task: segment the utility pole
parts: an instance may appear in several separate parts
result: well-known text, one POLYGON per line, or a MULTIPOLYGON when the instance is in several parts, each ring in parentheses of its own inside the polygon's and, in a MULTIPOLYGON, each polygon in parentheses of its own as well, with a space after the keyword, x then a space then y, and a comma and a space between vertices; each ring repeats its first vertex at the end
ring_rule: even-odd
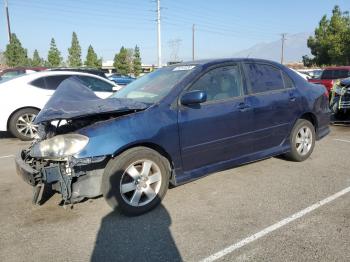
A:
POLYGON ((286 35, 287 35, 286 33, 282 33, 281 36, 282 36, 281 41, 282 46, 281 49, 281 64, 283 64, 284 60, 284 44, 286 40, 286 35))
POLYGON ((161 54, 161 27, 160 22, 161 18, 160 13, 160 0, 157 0, 157 39, 158 57, 158 67, 160 68, 162 67, 161 54))
POLYGON ((192 61, 196 60, 195 59, 195 43, 194 45, 195 41, 195 24, 193 24, 192 29, 192 61))
POLYGON ((6 0, 4 0, 5 12, 6 12, 7 22, 8 38, 9 44, 11 40, 11 36, 10 21, 9 16, 8 5, 8 1, 6 0))

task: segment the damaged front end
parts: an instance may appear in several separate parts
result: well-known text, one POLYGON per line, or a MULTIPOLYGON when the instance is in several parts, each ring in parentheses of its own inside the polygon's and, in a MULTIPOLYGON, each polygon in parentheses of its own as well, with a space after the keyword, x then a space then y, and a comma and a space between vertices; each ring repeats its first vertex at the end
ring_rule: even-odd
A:
POLYGON ((60 193, 65 204, 78 202, 85 198, 91 198, 101 195, 100 185, 104 169, 108 160, 108 156, 103 156, 79 159, 74 157, 73 155, 83 149, 87 144, 89 139, 81 135, 72 133, 56 135, 53 135, 53 127, 50 125, 50 132, 44 134, 48 134, 52 137, 42 140, 38 139, 28 148, 21 151, 16 158, 16 166, 17 172, 26 182, 34 187, 33 199, 33 203, 40 204, 45 189, 60 193))
POLYGON ((330 101, 330 107, 333 112, 336 115, 343 114, 348 114, 350 111, 350 78, 340 81, 336 81, 331 90, 330 101))
POLYGON ((21 151, 16 157, 16 171, 26 182, 34 187, 33 202, 39 204, 46 189, 50 189, 61 194, 63 202, 66 204, 79 202, 85 198, 92 198, 101 195, 101 182, 104 169, 109 159, 110 155, 95 155, 92 151, 89 158, 82 158, 77 155, 90 143, 90 138, 79 133, 79 130, 92 126, 96 123, 113 119, 145 109, 147 105, 128 100, 116 99, 111 98, 103 99, 98 98, 92 91, 77 79, 69 78, 61 83, 61 84, 45 106, 40 112, 35 120, 38 127, 37 137, 29 147, 21 151))

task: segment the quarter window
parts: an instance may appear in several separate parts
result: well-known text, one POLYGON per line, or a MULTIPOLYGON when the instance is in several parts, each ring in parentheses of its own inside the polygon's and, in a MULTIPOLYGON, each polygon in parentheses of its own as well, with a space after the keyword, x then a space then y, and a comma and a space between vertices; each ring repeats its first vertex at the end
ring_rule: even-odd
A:
POLYGON ((242 80, 240 71, 238 65, 233 65, 231 66, 227 66, 216 68, 206 73, 198 80, 191 86, 190 90, 196 90, 205 91, 207 94, 207 101, 222 100, 240 96, 242 95, 242 80))
POLYGON ((42 77, 35 80, 31 82, 31 85, 44 89, 51 90, 56 90, 57 88, 61 83, 63 81, 69 77, 71 76, 69 75, 55 75, 57 76, 52 76, 42 77))
POLYGON ((284 82, 284 87, 287 88, 293 88, 294 86, 294 84, 290 77, 285 73, 282 73, 284 82))
POLYGON ((282 77, 282 73, 280 69, 274 67, 266 64, 246 63, 244 66, 247 77, 248 87, 248 94, 252 94, 284 89, 284 85, 282 77))

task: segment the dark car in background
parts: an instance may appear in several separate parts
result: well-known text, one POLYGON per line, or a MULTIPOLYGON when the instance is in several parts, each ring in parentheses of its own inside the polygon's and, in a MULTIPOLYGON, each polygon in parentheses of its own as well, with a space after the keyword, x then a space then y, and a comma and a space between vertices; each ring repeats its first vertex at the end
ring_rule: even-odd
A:
POLYGON ((130 83, 136 79, 136 78, 126 75, 118 74, 113 74, 108 77, 111 81, 112 81, 119 85, 126 85, 130 83))
POLYGON ((350 66, 341 66, 337 67, 326 67, 319 78, 309 79, 308 81, 315 84, 319 84, 324 85, 327 89, 329 93, 334 84, 337 79, 342 79, 350 77, 350 66))
POLYGON ((331 90, 330 103, 330 107, 336 118, 340 119, 344 117, 350 116, 350 77, 336 82, 331 90))
POLYGON ((80 68, 64 68, 60 67, 62 68, 51 68, 48 70, 53 71, 67 71, 78 72, 87 73, 99 76, 107 79, 107 78, 104 72, 101 70, 94 68, 84 68, 86 67, 80 68))
POLYGON ((292 161, 304 161, 311 155, 316 141, 329 134, 330 113, 326 91, 323 86, 310 84, 293 71, 278 63, 257 59, 220 59, 183 63, 158 69, 131 83, 107 99, 99 99, 80 82, 71 77, 62 82, 55 93, 36 118, 39 138, 16 157, 17 172, 31 185, 35 187, 34 202, 38 202, 43 191, 48 187, 60 193, 65 203, 75 203, 83 199, 103 195, 111 208, 118 208, 127 215, 138 215, 150 210, 158 205, 166 193, 169 183, 176 186, 212 173, 246 163, 282 154, 292 161))

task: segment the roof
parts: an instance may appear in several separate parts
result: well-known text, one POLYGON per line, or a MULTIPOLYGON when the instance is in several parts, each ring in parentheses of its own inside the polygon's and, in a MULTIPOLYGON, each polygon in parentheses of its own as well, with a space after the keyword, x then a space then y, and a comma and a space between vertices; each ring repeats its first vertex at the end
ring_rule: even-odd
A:
POLYGON ((103 80, 114 84, 115 83, 106 78, 104 78, 95 74, 86 73, 86 72, 66 71, 41 71, 39 72, 35 72, 21 75, 1 84, 9 84, 14 83, 11 81, 31 81, 40 77, 59 75, 80 75, 91 76, 96 78, 103 79, 103 80))
POLYGON ((171 65, 172 66, 192 65, 205 65, 221 63, 230 62, 243 62, 241 61, 250 62, 263 62, 275 64, 280 64, 274 61, 262 59, 254 58, 221 58, 219 59, 207 59, 191 61, 183 62, 171 65))

